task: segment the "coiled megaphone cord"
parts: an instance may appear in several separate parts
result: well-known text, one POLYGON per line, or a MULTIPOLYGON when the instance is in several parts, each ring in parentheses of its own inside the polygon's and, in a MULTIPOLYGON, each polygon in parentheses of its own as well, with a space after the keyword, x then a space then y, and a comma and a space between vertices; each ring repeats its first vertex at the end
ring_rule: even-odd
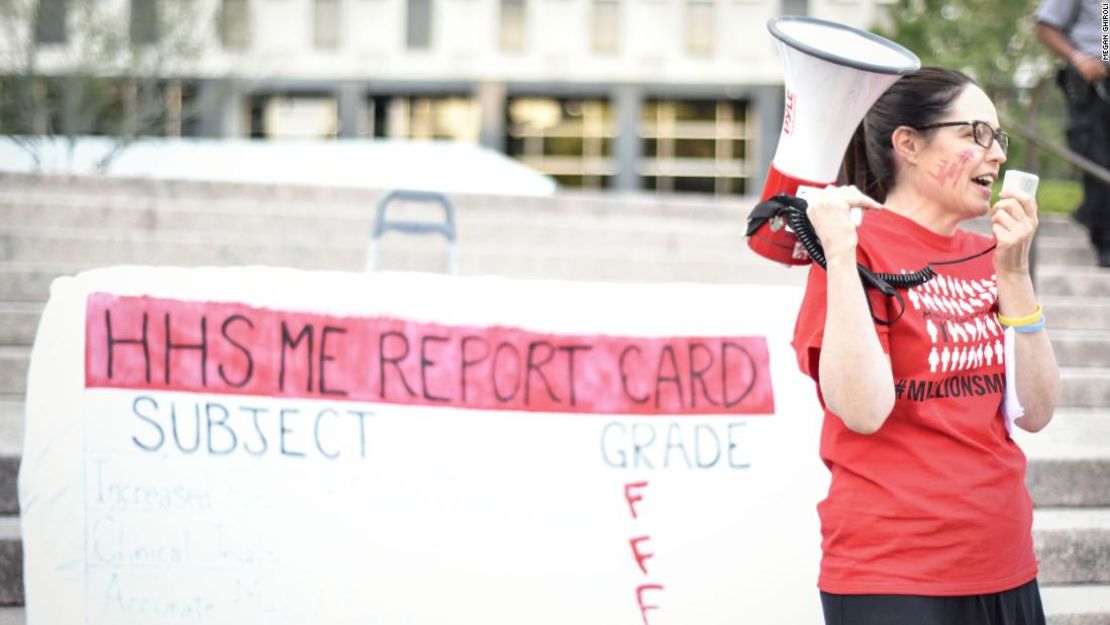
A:
MULTIPOLYGON (((819 239, 806 214, 808 203, 803 199, 795 196, 780 194, 768 199, 755 207, 749 217, 747 235, 752 236, 767 220, 782 219, 789 226, 812 260, 826 270, 827 262, 819 239)), ((899 310, 895 318, 887 321, 876 316, 870 297, 868 303, 873 321, 883 325, 892 325, 905 313, 905 300, 896 289, 911 289, 926 283, 937 275, 932 266, 962 263, 982 256, 995 249, 996 244, 976 254, 955 260, 934 262, 915 272, 895 274, 887 273, 876 273, 857 263, 857 269, 865 288, 872 288, 897 301, 899 310)))
MULTIPOLYGON (((865 287, 877 290, 898 303, 898 313, 892 320, 883 319, 876 315, 871 300, 868 299, 870 314, 875 322, 884 325, 890 325, 897 321, 905 313, 905 302, 903 296, 895 289, 909 289, 926 283, 936 275, 930 267, 912 273, 904 274, 876 273, 857 263, 857 270, 865 287)), ((782 210, 782 215, 814 262, 827 270, 827 262, 819 240, 806 214, 805 207, 798 207, 796 203, 789 203, 782 210)))
MULTIPOLYGON (((810 222, 806 213, 809 204, 803 199, 795 196, 780 194, 768 199, 756 206, 749 217, 748 236, 752 236, 768 220, 781 219, 788 225, 812 260, 826 270, 827 262, 819 239, 810 222)), ((857 263, 857 269, 865 288, 871 288, 896 301, 898 306, 898 312, 893 319, 882 319, 876 315, 870 297, 868 301, 870 313, 875 322, 884 325, 890 325, 897 321, 905 313, 905 300, 896 289, 910 289, 924 284, 937 275, 929 265, 919 271, 899 274, 877 273, 857 263)), ((950 264, 969 259, 961 259, 938 264, 950 264)))

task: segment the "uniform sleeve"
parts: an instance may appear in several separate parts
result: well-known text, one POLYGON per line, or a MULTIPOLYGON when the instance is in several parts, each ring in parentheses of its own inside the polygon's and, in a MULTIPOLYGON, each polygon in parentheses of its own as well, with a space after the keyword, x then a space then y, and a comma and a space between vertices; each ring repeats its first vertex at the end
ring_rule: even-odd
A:
MULTIPOLYGON (((827 271, 814 263, 810 268, 805 291, 796 322, 792 344, 795 350, 799 368, 805 374, 819 383, 819 360, 825 326, 827 303, 827 271)), ((896 314, 889 300, 876 291, 867 288, 866 293, 869 297, 874 315, 882 319, 893 319, 892 313, 896 314)), ((884 352, 890 354, 889 337, 889 328, 885 325, 873 324, 884 352)), ((857 261, 867 267, 871 266, 870 260, 862 249, 857 250, 857 261)))
POLYGON ((1035 14, 1036 20, 1050 25, 1062 30, 1067 30, 1072 26, 1071 22, 1078 8, 1077 4, 1081 0, 1043 0, 1035 14))

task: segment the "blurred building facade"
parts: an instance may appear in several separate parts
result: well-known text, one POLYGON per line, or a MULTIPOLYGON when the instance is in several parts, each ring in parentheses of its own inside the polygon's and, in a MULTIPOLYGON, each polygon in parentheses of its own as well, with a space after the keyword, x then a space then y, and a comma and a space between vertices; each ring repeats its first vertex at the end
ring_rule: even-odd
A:
MULTIPOLYGON (((476 143, 507 153, 571 187, 736 194, 758 193, 781 127, 782 65, 765 23, 776 15, 807 15, 871 29, 893 0, 100 0, 100 8, 125 13, 132 47, 154 46, 175 27, 168 3, 187 4, 196 17, 187 27, 201 44, 185 58, 159 66, 159 122, 141 133, 174 136, 235 137, 361 137, 453 140, 476 143)), ((82 35, 76 0, 39 0, 27 37, 40 53, 35 72, 51 75, 51 54, 60 58, 82 35)), ((124 89, 119 108, 126 118, 130 102, 124 89)))

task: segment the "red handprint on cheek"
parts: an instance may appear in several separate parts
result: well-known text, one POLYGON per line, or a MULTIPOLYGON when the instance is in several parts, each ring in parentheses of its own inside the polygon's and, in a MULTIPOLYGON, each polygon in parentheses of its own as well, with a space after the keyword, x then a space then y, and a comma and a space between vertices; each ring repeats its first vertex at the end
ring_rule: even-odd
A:
POLYGON ((969 149, 960 153, 954 163, 946 159, 942 159, 938 164, 934 171, 929 172, 929 175, 941 185, 956 186, 960 179, 967 164, 975 153, 969 149))

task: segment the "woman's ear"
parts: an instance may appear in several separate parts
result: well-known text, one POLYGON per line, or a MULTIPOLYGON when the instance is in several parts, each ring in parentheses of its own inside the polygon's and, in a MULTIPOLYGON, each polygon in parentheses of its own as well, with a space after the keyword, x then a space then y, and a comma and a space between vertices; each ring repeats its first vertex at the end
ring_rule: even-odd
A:
POLYGON ((917 131, 907 126, 900 126, 894 132, 891 137, 892 145, 897 160, 916 165, 924 145, 923 139, 917 131))

